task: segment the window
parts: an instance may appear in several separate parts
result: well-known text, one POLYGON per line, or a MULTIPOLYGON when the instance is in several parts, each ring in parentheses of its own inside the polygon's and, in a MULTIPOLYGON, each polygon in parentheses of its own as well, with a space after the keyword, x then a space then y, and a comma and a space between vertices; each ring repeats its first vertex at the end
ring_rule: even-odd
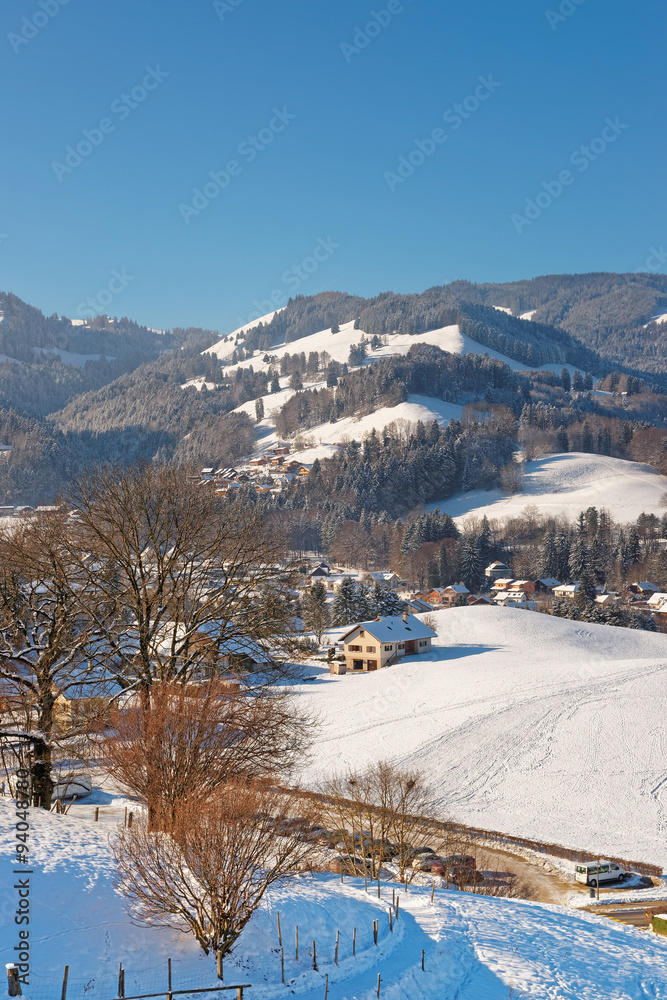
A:
POLYGON ((353 651, 354 652, 358 651, 362 651, 362 647, 363 646, 359 645, 350 644, 348 647, 349 651, 353 651))
POLYGON ((419 646, 422 647, 426 647, 427 645, 427 640, 420 640, 419 642, 419 646))
POLYGON ((368 653, 373 653, 376 651, 374 646, 368 646, 367 645, 366 650, 368 653))
POLYGON ((404 643, 399 643, 398 645, 398 649, 404 649, 404 643))
POLYGON ((391 651, 393 647, 392 645, 385 645, 384 648, 385 651, 391 651))

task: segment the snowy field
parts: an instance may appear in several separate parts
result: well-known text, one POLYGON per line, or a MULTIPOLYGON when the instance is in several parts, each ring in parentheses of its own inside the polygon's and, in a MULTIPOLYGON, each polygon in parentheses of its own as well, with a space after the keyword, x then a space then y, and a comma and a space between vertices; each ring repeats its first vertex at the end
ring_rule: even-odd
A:
MULTIPOLYGON (((559 373, 564 366, 572 373, 577 369, 573 366, 555 363, 532 368, 505 355, 474 341, 461 333, 457 324, 418 334, 390 334, 386 336, 387 344, 370 353, 365 363, 367 365, 380 358, 407 354, 412 346, 418 344, 432 344, 450 353, 488 355, 507 364, 513 371, 548 371, 559 373)), ((360 343, 363 336, 368 341, 371 337, 363 331, 354 329, 354 322, 341 324, 339 334, 333 334, 327 329, 286 344, 281 344, 269 349, 268 354, 280 360, 283 355, 327 351, 333 361, 347 362, 351 345, 360 343)), ((243 361, 229 370, 252 366, 255 371, 267 370, 271 365, 262 361, 265 352, 259 352, 255 357, 243 361)), ((204 353, 214 353, 222 360, 231 356, 235 345, 230 341, 222 341, 204 353)))
MULTIPOLYGON (((242 935, 234 955, 224 966, 225 984, 249 983, 248 1000, 269 1000, 295 995, 306 1000, 322 1000, 327 975, 331 1000, 372 1000, 376 995, 377 975, 381 975, 381 995, 389 1000, 447 1000, 505 1000, 510 997, 538 1000, 638 1000, 667 997, 667 941, 605 918, 559 907, 438 890, 432 905, 428 889, 401 894, 399 919, 390 934, 388 916, 392 888, 384 885, 381 900, 350 878, 342 886, 335 876, 302 877, 271 892, 242 935), (282 986, 276 914, 280 913, 287 985, 282 986), (339 965, 334 964, 335 931, 340 931, 339 965), (312 969, 311 940, 317 945, 318 971, 312 969), (379 919, 379 942, 373 946, 372 920, 379 919), (293 945, 298 924, 300 944, 298 964, 293 945), (357 927, 356 957, 352 957, 352 930, 357 927), (421 968, 422 948, 425 956, 425 972, 421 968)), ((192 938, 179 932, 133 925, 112 885, 112 865, 106 833, 92 822, 31 811, 33 859, 30 937, 31 963, 30 985, 23 990, 28 1000, 59 1000, 63 966, 69 964, 68 999, 107 1000, 117 995, 118 962, 124 963, 126 994, 154 992, 167 987, 167 957, 172 957, 173 989, 216 985, 214 959, 205 957, 192 938)), ((0 827, 6 874, 3 884, 0 935, 2 954, 10 957, 17 938, 12 916, 17 903, 9 871, 13 815, 7 802, 0 802, 0 827)))
POLYGON ((524 491, 516 494, 506 494, 498 489, 470 491, 430 505, 428 509, 437 508, 460 520, 470 515, 499 519, 518 515, 529 505, 537 508, 541 514, 557 516, 563 514, 572 519, 589 506, 604 508, 620 523, 634 521, 643 512, 661 515, 666 511, 662 499, 667 493, 667 478, 643 464, 605 456, 585 453, 568 453, 547 456, 525 464, 524 491))
POLYGON ((569 621, 522 610, 480 607, 436 611, 438 637, 431 652, 368 675, 331 676, 322 669, 315 680, 297 689, 304 704, 317 712, 322 722, 314 757, 303 773, 309 786, 336 767, 362 766, 381 757, 426 771, 434 792, 434 814, 479 826, 596 852, 667 865, 667 740, 664 724, 667 707, 667 636, 569 621))

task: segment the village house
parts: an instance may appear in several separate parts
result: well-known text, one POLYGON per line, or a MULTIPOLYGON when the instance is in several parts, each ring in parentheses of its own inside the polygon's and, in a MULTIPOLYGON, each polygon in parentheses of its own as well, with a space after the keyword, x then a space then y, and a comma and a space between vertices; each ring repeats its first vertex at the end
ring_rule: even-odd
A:
POLYGON ((497 592, 505 590, 508 590, 513 587, 515 582, 513 578, 500 578, 502 579, 497 579, 490 589, 497 592))
MULTIPOLYGON (((352 672, 373 671, 389 665, 404 657, 427 652, 431 649, 432 640, 436 633, 413 615, 404 612, 402 616, 392 616, 357 624, 344 634, 340 640, 344 647, 345 659, 344 669, 352 672)), ((334 664, 336 668, 343 664, 334 664)))
POLYGON ((485 595, 476 596, 471 594, 468 602, 469 606, 483 606, 492 607, 496 606, 495 601, 485 595))
POLYGON ((642 582, 636 582, 629 585, 629 590, 647 600, 654 594, 660 592, 660 588, 648 581, 644 581, 642 582))
POLYGON ((514 580, 511 590, 519 590, 524 592, 527 597, 531 598, 534 596, 536 588, 534 582, 529 580, 514 580))
POLYGON ((563 598, 572 600, 580 593, 580 583, 576 582, 575 584, 561 585, 553 589, 553 594, 556 599, 563 598))
POLYGON ((462 584, 454 584, 442 589, 441 594, 441 602, 444 607, 453 607, 467 600, 470 595, 470 591, 462 584))
POLYGON ((374 571, 367 574, 367 582, 371 584, 377 583, 384 587, 394 588, 400 584, 400 577, 395 573, 391 571, 374 571))
POLYGON ((555 578, 540 578, 534 582, 535 593, 546 593, 548 594, 553 593, 554 588, 560 586, 560 581, 555 578))
POLYGON ((507 577, 511 572, 511 568, 503 562, 495 561, 485 568, 485 576, 488 582, 494 582, 500 578, 507 577))

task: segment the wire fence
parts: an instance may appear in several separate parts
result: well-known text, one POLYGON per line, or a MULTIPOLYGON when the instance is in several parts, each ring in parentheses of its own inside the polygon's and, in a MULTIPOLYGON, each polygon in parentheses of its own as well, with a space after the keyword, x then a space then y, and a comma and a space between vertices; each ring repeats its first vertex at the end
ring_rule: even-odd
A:
MULTIPOLYGON (((67 980, 66 1000, 111 1000, 119 996, 119 968, 109 963, 93 976, 77 976, 75 967, 71 965, 67 980)), ((161 965, 136 970, 130 965, 124 968, 124 993, 126 997, 157 993, 167 994, 169 989, 168 966, 165 961, 161 965)), ((199 970, 191 960, 186 961, 172 960, 172 993, 182 990, 221 986, 217 979, 215 962, 211 960, 201 963, 199 970)), ((42 975, 30 969, 29 985, 23 987, 24 994, 32 1000, 62 1000, 63 975, 42 975)), ((244 982, 235 969, 230 968, 224 979, 230 978, 230 982, 244 982)))

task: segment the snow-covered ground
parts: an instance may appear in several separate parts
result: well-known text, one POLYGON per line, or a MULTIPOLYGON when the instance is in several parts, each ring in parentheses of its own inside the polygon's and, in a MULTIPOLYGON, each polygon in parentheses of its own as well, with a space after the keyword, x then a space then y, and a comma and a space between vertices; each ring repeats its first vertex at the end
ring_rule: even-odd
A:
MULTIPOLYGON (((514 371, 550 371, 558 373, 565 367, 572 373, 577 369, 573 366, 556 363, 533 368, 478 343, 461 333, 457 324, 418 334, 391 334, 386 336, 387 344, 370 353, 365 364, 371 364, 379 358, 407 354, 412 346, 421 343, 434 345, 450 353, 488 355, 505 363, 514 371)), ((340 326, 340 333, 333 334, 327 329, 289 343, 273 347, 266 352, 279 360, 283 355, 327 351, 332 359, 342 363, 348 360, 350 346, 360 343, 363 336, 367 341, 371 338, 361 330, 355 330, 353 321, 340 326)), ((237 367, 253 367, 255 371, 268 369, 271 365, 262 361, 265 352, 260 352, 254 358, 245 360, 230 370, 235 371, 237 367)), ((209 353, 216 353, 222 358, 218 348, 228 357, 233 351, 233 343, 229 341, 209 349, 209 353)))
POLYGON ((304 780, 311 785, 335 767, 362 766, 381 757, 424 769, 433 787, 435 813, 478 826, 595 852, 667 865, 667 771, 664 720, 667 709, 667 637, 662 635, 569 621, 527 611, 480 606, 435 612, 438 636, 431 653, 409 658, 385 670, 359 676, 331 676, 322 670, 316 679, 296 690, 322 721, 314 756, 304 771, 304 780))
POLYGON ((268 324, 281 309, 264 315, 236 329, 204 352, 216 355, 221 360, 225 360, 231 356, 235 350, 241 343, 235 343, 235 338, 255 328, 261 323, 268 324))
POLYGON ((572 519, 589 506, 604 508, 620 523, 634 521, 643 511, 661 516, 665 509, 663 499, 667 492, 667 478, 643 464, 605 456, 585 453, 552 454, 526 464, 523 492, 507 495, 498 489, 470 491, 430 505, 429 509, 437 508, 460 520, 471 515, 498 519, 518 515, 529 505, 537 508, 544 515, 565 515, 572 519))
MULTIPOLYGON (((293 994, 307 1000, 321 1000, 327 975, 330 996, 339 1000, 373 1000, 381 976, 381 996, 393 1000, 410 997, 416 1000, 506 1000, 507 996, 560 1000, 667 997, 667 941, 598 916, 535 903, 498 899, 439 889, 431 905, 429 890, 412 888, 407 896, 401 892, 399 918, 390 933, 388 915, 392 889, 385 884, 380 899, 356 880, 303 876, 270 893, 240 938, 235 954, 224 965, 225 984, 251 983, 248 999, 266 1000, 293 994), (280 912, 286 985, 282 985, 276 913, 280 912), (372 920, 379 920, 379 945, 372 944, 372 920), (340 930, 339 965, 333 964, 336 932, 340 930), (317 971, 312 970, 312 940, 317 946, 317 971), (299 962, 294 951, 295 929, 299 925, 299 962), (352 932, 356 927, 356 957, 352 957, 352 932), (420 967, 423 948, 425 971, 420 967)), ((113 868, 105 830, 88 821, 31 811, 32 873, 31 877, 30 984, 22 990, 30 1000, 59 1000, 63 966, 69 964, 68 997, 72 1000, 106 1000, 117 995, 118 962, 125 967, 125 994, 156 992, 167 988, 167 958, 172 957, 173 989, 216 986, 214 958, 204 956, 192 938, 176 931, 133 925, 112 885, 113 868)), ((5 861, 0 932, 1 952, 11 961, 18 935, 12 918, 18 901, 10 869, 13 815, 8 803, 0 800, 1 851, 5 861)))
MULTIPOLYGON (((460 419, 463 407, 433 398, 411 393, 406 401, 394 407, 384 407, 362 417, 354 416, 343 418, 334 423, 321 424, 302 432, 305 446, 294 451, 294 457, 298 460, 307 463, 333 455, 339 450, 335 445, 353 439, 359 441, 374 429, 379 433, 388 425, 395 422, 413 424, 420 420, 426 424, 435 420, 442 426, 446 426, 453 419, 460 419)), ((271 415, 281 404, 272 402, 283 396, 289 398, 290 390, 283 390, 279 393, 264 397, 266 415, 261 425, 257 449, 261 454, 277 443, 278 439, 271 415)), ((238 408, 252 414, 254 410, 254 400, 238 408)))

